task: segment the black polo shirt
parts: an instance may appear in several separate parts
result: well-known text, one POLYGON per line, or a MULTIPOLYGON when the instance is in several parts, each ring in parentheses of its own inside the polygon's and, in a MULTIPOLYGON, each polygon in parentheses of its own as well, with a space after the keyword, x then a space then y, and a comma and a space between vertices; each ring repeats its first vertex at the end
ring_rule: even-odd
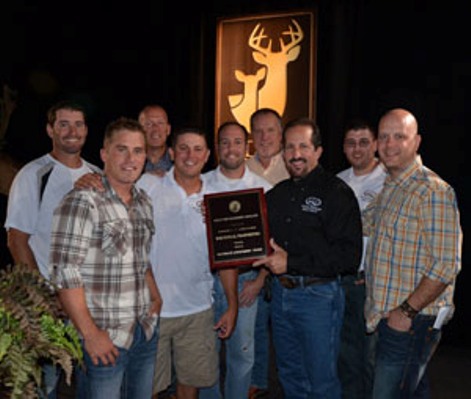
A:
POLYGON ((293 275, 324 277, 332 277, 355 273, 360 262, 362 250, 362 233, 361 216, 358 202, 353 191, 346 183, 336 176, 324 170, 319 164, 307 177, 298 180, 288 179, 278 184, 266 194, 270 232, 276 243, 285 249, 288 253, 288 274, 293 275))

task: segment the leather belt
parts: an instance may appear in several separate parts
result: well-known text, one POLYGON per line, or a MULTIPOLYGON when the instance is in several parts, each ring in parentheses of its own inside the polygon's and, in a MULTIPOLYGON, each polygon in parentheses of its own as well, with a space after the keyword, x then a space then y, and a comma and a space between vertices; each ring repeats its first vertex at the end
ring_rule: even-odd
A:
POLYGON ((328 283, 336 280, 336 277, 317 277, 305 276, 295 277, 281 276, 277 279, 284 288, 291 289, 313 285, 322 284, 328 283))

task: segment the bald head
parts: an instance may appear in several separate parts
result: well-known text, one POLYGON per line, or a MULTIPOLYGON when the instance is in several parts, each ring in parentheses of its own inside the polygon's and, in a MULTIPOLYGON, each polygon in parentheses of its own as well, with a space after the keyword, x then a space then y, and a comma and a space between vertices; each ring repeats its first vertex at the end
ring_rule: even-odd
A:
POLYGON ((410 130, 415 132, 415 134, 418 134, 418 124, 416 119, 414 115, 410 112, 405 109, 401 108, 396 108, 390 110, 383 115, 380 120, 380 125, 383 120, 394 119, 405 126, 407 126, 410 130))
POLYGON ((413 114, 404 109, 398 108, 389 111, 381 117, 378 128, 378 152, 380 159, 386 167, 393 178, 398 176, 414 162, 420 144, 421 138, 418 132, 418 124, 416 119, 413 114))

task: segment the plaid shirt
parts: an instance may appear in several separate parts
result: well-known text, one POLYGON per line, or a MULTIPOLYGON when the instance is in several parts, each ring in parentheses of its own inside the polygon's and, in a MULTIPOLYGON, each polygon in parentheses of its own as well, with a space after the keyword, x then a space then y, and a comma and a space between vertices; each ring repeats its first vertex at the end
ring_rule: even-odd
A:
POLYGON ((411 166, 396 179, 386 178, 382 192, 366 209, 364 215, 364 233, 370 237, 366 258, 366 278, 367 296, 365 310, 368 330, 372 332, 385 313, 399 306, 417 287, 423 276, 449 285, 440 296, 420 312, 426 315, 437 315, 439 308, 446 305, 453 306, 453 294, 456 277, 461 267, 461 254, 462 236, 456 199, 454 190, 436 174, 421 164, 417 159, 411 166))
POLYGON ((104 177, 105 193, 101 193, 91 190, 73 190, 66 196, 55 211, 53 219, 50 264, 51 280, 62 289, 84 288, 86 300, 89 310, 97 326, 108 331, 113 342, 117 347, 129 348, 132 342, 135 323, 139 322, 145 331, 147 339, 151 339, 156 323, 156 316, 149 317, 147 313, 150 303, 150 294, 145 278, 145 274, 150 265, 148 254, 154 229, 152 207, 149 197, 142 191, 134 188, 132 194, 133 198, 131 206, 125 206, 104 177))

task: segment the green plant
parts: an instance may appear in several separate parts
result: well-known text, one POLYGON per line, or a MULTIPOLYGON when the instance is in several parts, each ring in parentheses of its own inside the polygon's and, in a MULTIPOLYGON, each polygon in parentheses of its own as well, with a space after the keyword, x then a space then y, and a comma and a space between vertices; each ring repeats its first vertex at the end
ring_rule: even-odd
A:
POLYGON ((61 366, 65 373, 67 384, 71 383, 74 360, 81 364, 82 358, 82 352, 78 334, 72 324, 66 322, 58 302, 54 287, 37 272, 32 270, 25 265, 18 264, 0 271, 0 398, 22 399, 37 398, 41 383, 41 362, 50 361, 61 366))

